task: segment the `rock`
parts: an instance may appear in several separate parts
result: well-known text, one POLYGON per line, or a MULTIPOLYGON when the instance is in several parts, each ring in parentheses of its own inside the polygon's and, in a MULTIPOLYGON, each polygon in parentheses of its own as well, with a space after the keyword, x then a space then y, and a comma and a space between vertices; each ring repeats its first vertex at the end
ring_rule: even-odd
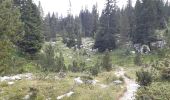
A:
POLYGON ((115 83, 117 85, 124 83, 123 82, 119 80, 117 80, 112 83, 115 83))
POLYGON ((30 99, 30 95, 29 94, 27 95, 22 99, 26 100, 29 100, 30 99))
POLYGON ((68 57, 71 59, 74 57, 70 56, 68 57))
POLYGON ((83 82, 80 78, 80 77, 76 78, 74 80, 76 84, 83 84, 83 82))
POLYGON ((58 100, 60 100, 64 98, 66 96, 64 95, 60 95, 62 96, 58 96, 57 99, 58 100))
POLYGON ((99 81, 97 80, 86 80, 85 83, 88 84, 96 85, 99 81))
POLYGON ((32 74, 30 73, 26 73, 28 74, 20 74, 13 76, 8 76, 0 77, 0 81, 2 82, 5 81, 15 81, 20 80, 24 78, 28 79, 32 79, 32 74))
POLYGON ((131 51, 131 54, 135 54, 136 52, 135 51, 131 51))
POLYGON ((109 86, 102 84, 100 84, 100 87, 103 88, 107 88, 109 86))
POLYGON ((75 93, 72 91, 71 91, 65 95, 68 97, 69 97, 75 93))
POLYGON ((0 77, 0 80, 1 82, 10 80, 10 77, 6 76, 2 77, 0 77))
POLYGON ((13 82, 8 82, 8 85, 13 85, 15 83, 13 82))
POLYGON ((60 78, 65 78, 66 77, 66 73, 65 73, 61 71, 61 73, 60 71, 58 75, 59 77, 60 78))
POLYGON ((21 77, 18 75, 14 76, 13 77, 12 75, 11 80, 21 80, 21 77))
POLYGON ((46 100, 53 100, 51 98, 47 98, 46 100))
POLYGON ((151 51, 149 46, 147 45, 142 45, 140 51, 140 53, 142 53, 146 54, 150 52, 151 51))
POLYGON ((57 97, 57 100, 60 100, 67 96, 68 97, 72 96, 74 93, 75 92, 71 91, 70 92, 63 95, 57 97))
POLYGON ((92 60, 88 58, 87 60, 86 58, 86 61, 90 61, 92 60))

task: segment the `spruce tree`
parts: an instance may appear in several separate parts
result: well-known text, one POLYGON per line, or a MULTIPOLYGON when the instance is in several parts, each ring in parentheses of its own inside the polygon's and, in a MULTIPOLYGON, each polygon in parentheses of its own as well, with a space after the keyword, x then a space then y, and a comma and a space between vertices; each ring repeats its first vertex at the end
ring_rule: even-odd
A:
POLYGON ((116 4, 116 0, 107 0, 106 6, 104 10, 102 12, 102 16, 101 14, 100 21, 99 32, 98 32, 96 37, 95 42, 94 48, 98 48, 99 52, 102 52, 108 49, 108 50, 112 50, 116 48, 116 42, 115 38, 117 31, 117 21, 116 12, 117 8, 116 4))
POLYGON ((128 37, 132 38, 135 30, 135 15, 134 8, 132 6, 132 0, 128 0, 127 5, 127 7, 125 9, 125 13, 128 20, 129 28, 127 29, 130 29, 126 32, 128 32, 128 37))
POLYGON ((112 65, 109 51, 106 51, 105 55, 103 56, 102 63, 102 67, 107 71, 111 71, 112 67, 112 65))
POLYGON ((20 14, 20 13, 17 7, 14 6, 12 0, 0 0, 0 67, 1 65, 0 69, 0 73, 2 74, 6 74, 9 70, 9 62, 11 62, 10 59, 12 56, 12 52, 15 48, 16 50, 16 46, 14 46, 15 43, 18 38, 18 33, 21 27, 20 14))
POLYGON ((149 44, 154 38, 155 25, 156 19, 156 14, 154 2, 153 0, 142 0, 142 2, 139 0, 137 0, 135 8, 136 22, 136 29, 135 33, 133 37, 133 41, 134 43, 149 44))
POLYGON ((99 23, 99 16, 97 7, 97 3, 96 5, 93 5, 92 12, 93 24, 92 28, 93 26, 92 33, 92 37, 94 38, 97 32, 99 23))
POLYGON ((41 31, 42 25, 41 18, 38 8, 32 1, 33 0, 14 0, 15 4, 20 8, 21 16, 21 20, 24 24, 23 29, 23 33, 22 31, 23 36, 21 40, 18 43, 18 45, 21 50, 24 54, 27 54, 31 56, 36 54, 40 50, 42 46, 43 38, 41 31))
POLYGON ((50 26, 52 26, 50 24, 51 20, 50 22, 51 17, 49 12, 45 17, 43 21, 43 28, 44 36, 46 41, 50 41, 51 37, 51 30, 50 26))
POLYGON ((82 25, 82 32, 83 32, 85 37, 92 37, 93 35, 92 30, 93 32, 93 20, 92 13, 90 13, 90 11, 86 8, 85 10, 81 10, 79 17, 80 17, 82 25))

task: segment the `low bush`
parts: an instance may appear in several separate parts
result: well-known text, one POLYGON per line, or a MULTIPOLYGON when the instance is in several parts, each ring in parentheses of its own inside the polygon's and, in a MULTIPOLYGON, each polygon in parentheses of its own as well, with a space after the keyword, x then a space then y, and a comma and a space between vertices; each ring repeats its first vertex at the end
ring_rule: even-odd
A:
POLYGON ((136 72, 137 80, 141 86, 147 86, 151 84, 153 79, 152 78, 152 74, 148 71, 146 71, 142 69, 141 71, 136 72))

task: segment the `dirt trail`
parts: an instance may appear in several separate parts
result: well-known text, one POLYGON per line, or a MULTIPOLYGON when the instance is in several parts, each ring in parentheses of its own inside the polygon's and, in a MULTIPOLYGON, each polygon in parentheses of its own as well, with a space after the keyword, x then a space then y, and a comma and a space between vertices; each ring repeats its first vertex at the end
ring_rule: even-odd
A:
POLYGON ((130 79, 129 78, 125 76, 125 72, 123 68, 119 68, 121 69, 115 72, 115 74, 119 77, 123 77, 126 85, 127 90, 119 100, 135 100, 135 92, 136 94, 138 87, 139 89, 139 86, 134 80, 130 79))

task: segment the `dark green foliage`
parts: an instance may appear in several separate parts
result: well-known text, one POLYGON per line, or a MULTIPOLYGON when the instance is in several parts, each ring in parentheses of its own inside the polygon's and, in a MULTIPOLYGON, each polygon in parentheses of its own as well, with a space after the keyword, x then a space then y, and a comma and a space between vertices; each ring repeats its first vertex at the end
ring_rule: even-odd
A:
POLYGON ((71 67, 71 71, 74 72, 78 72, 80 70, 78 64, 78 62, 74 60, 71 67))
POLYGON ((77 46, 79 49, 82 41, 81 40, 82 37, 81 32, 82 32, 81 27, 81 23, 79 18, 77 17, 74 18, 72 15, 68 15, 67 17, 63 19, 63 26, 64 34, 62 35, 63 39, 63 41, 67 46, 68 47, 70 48, 76 46, 77 46))
POLYGON ((117 9, 116 2, 115 0, 107 0, 106 6, 102 13, 101 17, 100 18, 100 25, 99 32, 97 34, 95 42, 94 48, 99 48, 97 49, 101 52, 103 52, 108 49, 108 50, 112 50, 116 48, 116 43, 115 36, 117 32, 117 26, 116 13, 117 9))
POLYGON ((64 58, 62 53, 61 51, 59 55, 55 55, 55 47, 50 44, 47 44, 45 47, 44 51, 43 52, 39 58, 40 65, 42 66, 43 71, 50 71, 54 72, 67 71, 67 69, 65 65, 64 58))
POLYGON ((128 0, 127 5, 121 12, 122 13, 121 16, 121 20, 120 18, 121 22, 120 29, 120 34, 123 34, 122 38, 124 36, 123 40, 126 42, 133 39, 133 37, 135 30, 135 10, 133 6, 132 5, 132 0, 128 0))
POLYGON ((136 96, 136 100, 169 100, 170 96, 170 87, 169 89, 170 85, 169 82, 156 82, 152 83, 150 86, 146 87, 142 87, 140 88, 139 89, 136 96))
POLYGON ((99 62, 97 61, 94 67, 91 68, 91 73, 93 76, 97 76, 100 71, 100 66, 101 66, 99 62))
POLYGON ((41 31, 42 25, 41 19, 40 12, 38 9, 38 7, 31 1, 33 0, 14 0, 16 7, 17 5, 20 9, 21 15, 21 20, 24 24, 22 34, 23 35, 21 39, 18 43, 18 45, 22 52, 29 55, 30 56, 35 55, 40 50, 42 46, 43 38, 41 31))
POLYGON ((163 68, 163 69, 161 73, 162 79, 170 81, 170 67, 167 67, 163 68))
POLYGON ((55 58, 54 47, 50 44, 46 45, 46 46, 44 50, 42 56, 41 54, 39 61, 40 59, 40 63, 41 65, 43 70, 46 71, 57 71, 56 61, 55 58))
POLYGON ((60 53, 59 57, 56 58, 57 62, 56 61, 57 67, 57 72, 62 71, 66 71, 67 69, 64 63, 64 58, 62 53, 60 51, 60 53))
POLYGON ((152 82, 152 74, 148 71, 146 71, 142 69, 141 71, 136 72, 137 80, 141 86, 147 86, 151 84, 152 82))
POLYGON ((111 59, 109 51, 106 51, 105 55, 103 57, 101 66, 107 71, 111 71, 112 70, 112 66, 111 59))
POLYGON ((150 42, 151 41, 150 39, 154 36, 155 22, 156 18, 156 14, 154 2, 153 0, 142 0, 142 4, 141 1, 137 0, 135 8, 136 22, 136 31, 133 37, 133 42, 135 43, 139 43, 146 44, 150 42))
POLYGON ((141 66, 142 64, 142 58, 141 54, 137 54, 134 59, 134 64, 138 66, 141 66))
POLYGON ((99 16, 97 7, 97 3, 96 5, 93 5, 92 12, 93 24, 92 28, 93 26, 92 31, 92 37, 94 38, 97 32, 99 24, 99 16))
POLYGON ((93 28, 93 17, 89 10, 87 9, 83 10, 81 10, 79 17, 80 17, 82 25, 82 31, 84 36, 87 37, 93 37, 93 32, 92 34, 93 28))
POLYGON ((30 98, 30 100, 35 100, 37 98, 38 90, 38 89, 31 87, 30 88, 29 92, 31 93, 30 98))
POLYGON ((81 61, 79 65, 80 65, 80 71, 82 72, 86 70, 85 66, 86 68, 86 63, 81 61))
POLYGON ((13 5, 13 1, 11 0, 0 0, 0 73, 3 74, 8 74, 8 72, 11 72, 12 66, 10 66, 9 62, 11 62, 12 55, 15 50, 16 50, 16 46, 14 45, 18 39, 19 37, 17 32, 19 32, 19 30, 21 27, 20 15, 18 8, 13 5))

